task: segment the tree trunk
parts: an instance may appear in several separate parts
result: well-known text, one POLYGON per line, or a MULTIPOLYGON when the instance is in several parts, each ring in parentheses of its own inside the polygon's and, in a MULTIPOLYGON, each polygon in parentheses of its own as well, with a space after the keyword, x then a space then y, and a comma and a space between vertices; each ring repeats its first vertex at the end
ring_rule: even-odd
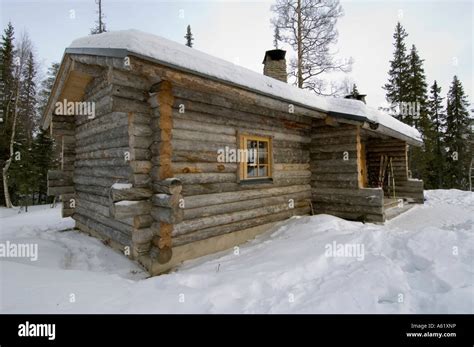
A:
POLYGON ((298 46, 297 59, 297 79, 298 87, 303 89, 302 63, 303 65, 302 58, 302 29, 301 4, 301 0, 298 0, 297 7, 297 36, 298 34, 297 41, 298 46))
POLYGON ((10 196, 8 186, 8 180, 7 173, 10 167, 11 163, 13 159, 14 151, 14 142, 15 138, 16 126, 18 111, 18 106, 19 86, 18 79, 17 84, 16 90, 14 110, 14 115, 12 127, 12 132, 10 142, 10 155, 8 160, 6 160, 5 164, 2 170, 3 180, 4 193, 5 203, 6 208, 11 208, 13 207, 10 196))

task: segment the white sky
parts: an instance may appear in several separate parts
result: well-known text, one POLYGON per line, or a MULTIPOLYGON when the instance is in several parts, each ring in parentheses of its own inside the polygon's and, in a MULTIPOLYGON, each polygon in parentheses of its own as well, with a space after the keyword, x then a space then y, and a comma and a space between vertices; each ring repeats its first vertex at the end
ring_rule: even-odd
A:
MULTIPOLYGON (((341 58, 354 57, 353 71, 349 75, 357 84, 360 92, 368 94, 367 100, 370 105, 378 106, 385 102, 384 91, 381 87, 387 80, 389 64, 393 52, 392 37, 396 23, 399 19, 408 33, 407 46, 416 45, 421 56, 425 61, 425 70, 429 86, 436 79, 446 94, 453 75, 458 74, 472 103, 474 96, 473 52, 474 24, 474 3, 470 1, 353 1, 341 1, 345 14, 338 22, 339 41, 336 47, 341 58)), ((102 0, 108 29, 113 30, 133 28, 152 33, 183 43, 186 27, 189 23, 195 36, 195 48, 262 73, 262 61, 265 50, 272 49, 272 29, 269 21, 272 15, 270 8, 272 1, 198 1, 102 0)), ((93 0, 60 1, 56 0, 0 0, 1 26, 3 31, 9 19, 15 25, 17 36, 24 30, 28 31, 35 45, 39 60, 46 65, 61 59, 64 49, 73 39, 87 35, 94 24, 96 7, 93 0)))

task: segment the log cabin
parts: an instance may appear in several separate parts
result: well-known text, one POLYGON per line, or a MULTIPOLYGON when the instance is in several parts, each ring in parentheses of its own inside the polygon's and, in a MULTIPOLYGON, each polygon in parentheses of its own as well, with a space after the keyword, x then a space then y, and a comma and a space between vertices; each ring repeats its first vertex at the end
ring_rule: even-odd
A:
POLYGON ((423 182, 410 177, 407 161, 408 146, 422 146, 420 133, 381 111, 368 107, 363 99, 323 97, 287 84, 285 50, 272 50, 265 52, 263 75, 160 37, 134 30, 126 30, 95 35, 75 40, 65 51, 42 122, 54 139, 61 157, 61 167, 48 173, 48 190, 50 195, 61 196, 63 217, 72 216, 78 229, 99 238, 139 262, 153 275, 165 272, 186 260, 234 247, 267 230, 275 223, 297 215, 328 214, 351 220, 380 223, 408 209, 415 203, 423 203, 423 182))

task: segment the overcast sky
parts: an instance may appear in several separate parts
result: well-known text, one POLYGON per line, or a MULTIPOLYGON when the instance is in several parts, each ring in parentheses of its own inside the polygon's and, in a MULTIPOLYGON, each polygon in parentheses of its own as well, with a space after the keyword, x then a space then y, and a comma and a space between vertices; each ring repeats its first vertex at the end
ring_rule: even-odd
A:
MULTIPOLYGON (((415 44, 425 62, 425 70, 429 86, 436 79, 446 94, 453 75, 458 74, 472 103, 474 98, 473 49, 474 27, 473 23, 474 11, 473 1, 391 1, 379 0, 369 1, 341 1, 345 14, 338 22, 339 40, 336 46, 340 58, 354 57, 353 71, 349 75, 357 84, 360 92, 368 94, 368 103, 374 106, 383 105, 385 92, 380 88, 387 80, 387 74, 393 51, 392 37, 396 23, 399 19, 408 33, 407 45, 415 44)), ((156 34, 183 43, 186 27, 189 23, 195 36, 195 48, 241 65, 258 72, 262 73, 262 61, 265 50, 272 49, 271 7, 272 1, 193 1, 103 0, 107 30, 136 29, 156 34)), ((39 61, 46 66, 55 61, 60 61, 65 47, 74 39, 88 34, 96 18, 96 8, 94 0, 59 1, 41 0, 0 0, 1 24, 3 29, 8 21, 12 21, 18 37, 22 31, 27 31, 34 43, 39 61)))

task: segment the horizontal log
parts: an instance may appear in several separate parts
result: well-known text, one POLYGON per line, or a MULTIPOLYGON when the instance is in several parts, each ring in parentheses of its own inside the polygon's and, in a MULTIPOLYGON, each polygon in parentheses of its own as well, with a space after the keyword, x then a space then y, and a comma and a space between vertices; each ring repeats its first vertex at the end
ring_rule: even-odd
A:
POLYGON ((304 207, 283 211, 272 214, 227 224, 203 229, 190 233, 178 236, 173 238, 173 246, 177 247, 183 245, 209 238, 215 236, 221 235, 236 231, 258 226, 283 220, 295 215, 304 215, 309 214, 310 210, 309 205, 304 207))
POLYGON ((329 204, 327 205, 336 204, 343 204, 353 206, 360 206, 364 206, 383 207, 383 201, 381 197, 374 196, 372 197, 355 196, 333 195, 319 195, 315 194, 312 198, 312 201, 315 206, 319 206, 321 204, 329 204))
POLYGON ((229 203, 233 202, 277 196, 288 194, 293 194, 310 190, 310 185, 294 185, 296 186, 278 187, 273 187, 261 189, 243 190, 212 194, 208 194, 189 196, 185 196, 185 209, 190 209, 209 206, 229 203))
POLYGON ((110 188, 114 183, 118 183, 116 178, 112 178, 98 177, 79 175, 75 174, 77 175, 74 175, 74 183, 76 184, 87 185, 103 187, 108 187, 110 188))
POLYGON ((80 175, 93 177, 97 177, 101 178, 104 177, 116 179, 122 179, 126 180, 132 172, 130 167, 125 165, 115 166, 116 167, 108 166, 77 166, 74 171, 74 175, 80 175))
POLYGON ((328 202, 313 202, 313 208, 316 213, 321 210, 328 211, 346 212, 350 212, 364 214, 378 214, 383 215, 383 204, 376 206, 370 206, 353 204, 349 204, 346 202, 342 203, 328 202))
POLYGON ((154 235, 153 230, 150 228, 145 228, 143 229, 133 230, 132 235, 132 240, 135 245, 135 243, 137 244, 150 243, 154 235))
POLYGON ((128 147, 129 143, 127 137, 123 136, 124 137, 120 137, 113 139, 107 140, 109 141, 91 143, 91 144, 83 146, 76 146, 75 149, 76 154, 79 154, 93 152, 101 150, 109 149, 118 148, 128 147))
POLYGON ((218 133, 199 132, 194 130, 174 129, 172 131, 172 136, 174 140, 182 140, 199 141, 199 142, 203 141, 218 142, 231 144, 235 146, 237 141, 236 134, 230 135, 226 135, 218 133))
POLYGON ((117 158, 121 158, 124 162, 125 161, 126 155, 130 150, 128 146, 127 147, 113 148, 99 150, 88 152, 77 153, 76 156, 76 160, 99 159, 117 158))
POLYGON ((137 215, 141 215, 149 213, 151 210, 152 205, 151 202, 146 200, 138 201, 123 200, 118 202, 113 203, 110 208, 111 215, 116 219, 120 219, 131 218, 137 215))
POLYGON ((132 226, 133 224, 134 229, 138 229, 147 228, 151 226, 153 224, 154 220, 152 216, 148 214, 143 214, 145 215, 138 215, 133 217, 133 221, 132 226))
POLYGON ((324 181, 350 181, 357 180, 358 178, 358 173, 356 172, 354 173, 337 173, 333 174, 333 173, 329 174, 319 173, 313 173, 311 177, 312 181, 319 181, 317 180, 324 181))
POLYGON ((78 143, 84 139, 88 137, 95 136, 106 133, 113 129, 128 126, 128 118, 126 113, 122 112, 113 112, 103 116, 92 119, 88 122, 81 125, 76 128, 75 136, 78 143))
POLYGON ((278 196, 254 199, 251 200, 239 201, 223 204, 202 207, 191 209, 184 209, 184 220, 199 218, 222 214, 253 209, 274 205, 286 203, 289 207, 293 206, 302 200, 308 201, 311 197, 311 192, 309 190, 301 192, 278 196))
MULTIPOLYGON (((256 209, 241 211, 229 213, 206 217, 187 220, 175 225, 173 232, 173 236, 177 236, 189 233, 197 230, 215 226, 222 225, 262 216, 269 214, 276 213, 286 210, 291 209, 287 203, 281 203, 275 205, 262 207, 256 209)), ((296 202, 295 207, 299 207, 300 202, 296 202)))
POLYGON ((113 202, 116 202, 126 200, 134 201, 139 200, 145 200, 150 198, 153 194, 152 190, 147 188, 143 188, 133 187, 121 189, 114 189, 112 185, 112 189, 110 191, 110 195, 113 202))
POLYGON ((65 194, 70 194, 74 193, 74 187, 72 186, 67 186, 65 187, 48 187, 47 192, 47 193, 49 196, 53 196, 65 194))
POLYGON ((307 170, 295 170, 293 171, 275 171, 273 177, 276 179, 280 178, 299 177, 311 177, 311 171, 307 170))
POLYGON ((110 217, 109 204, 105 205, 102 204, 97 202, 92 198, 91 197, 84 194, 79 195, 78 193, 77 206, 89 211, 93 211, 105 217, 110 217))
MULTIPOLYGON (((214 124, 203 122, 201 122, 189 119, 185 119, 181 117, 179 112, 175 112, 174 117, 173 125, 174 129, 173 132, 179 129, 186 130, 190 130, 205 133, 216 134, 220 134, 234 136, 236 135, 236 130, 234 127, 220 124, 214 124)), ((212 121, 211 119, 208 120, 212 121)))
POLYGON ((236 173, 194 173, 190 174, 176 174, 175 177, 181 181, 183 185, 188 184, 196 184, 215 183, 219 183, 236 182, 237 178, 236 173))
POLYGON ((180 208, 180 204, 184 202, 183 197, 182 195, 178 194, 168 195, 170 194, 166 194, 160 193, 162 194, 154 194, 152 198, 152 201, 155 206, 157 206, 175 209, 180 208))
POLYGON ((182 191, 182 183, 179 179, 175 178, 168 178, 168 179, 156 181, 153 182, 153 188, 156 193, 161 193, 173 195, 178 194, 182 191))
POLYGON ((150 161, 146 161, 144 160, 140 161, 136 160, 137 161, 130 161, 130 166, 132 171, 136 174, 148 174, 150 173, 152 168, 152 164, 150 161))
POLYGON ((173 173, 177 174, 182 173, 227 173, 236 172, 238 168, 238 164, 234 163, 188 163, 172 163, 172 167, 173 173))
POLYGON ((71 176, 70 178, 66 179, 62 179, 52 180, 48 179, 47 183, 48 187, 52 187, 50 188, 57 187, 64 187, 71 186, 73 185, 72 178, 71 176))
POLYGON ((117 229, 101 223, 97 221, 87 217, 82 214, 80 214, 77 210, 73 217, 75 220, 105 237, 113 240, 124 246, 130 245, 131 241, 131 230, 128 234, 121 232, 117 229))

